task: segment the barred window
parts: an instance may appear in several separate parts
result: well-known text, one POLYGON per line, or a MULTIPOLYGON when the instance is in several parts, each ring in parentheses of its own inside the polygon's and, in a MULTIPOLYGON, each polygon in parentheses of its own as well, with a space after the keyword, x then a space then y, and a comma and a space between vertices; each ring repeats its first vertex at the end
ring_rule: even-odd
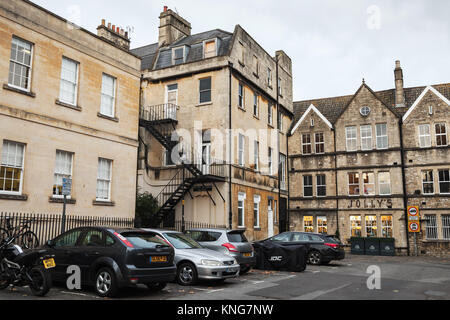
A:
POLYGON ((442 229, 443 239, 448 240, 450 240, 450 215, 442 215, 442 229))
POLYGON ((25 145, 16 142, 4 141, 2 148, 2 156, 0 170, 0 193, 5 193, 20 194, 22 189, 24 159, 25 145))
POLYGON ((436 136, 436 140, 437 146, 446 146, 448 145, 447 138, 446 125, 445 123, 435 124, 436 136))
POLYGON ((58 150, 56 153, 56 160, 54 178, 53 195, 57 197, 61 197, 63 189, 63 178, 72 179, 72 173, 73 153, 58 150))
POLYGON ((97 192, 96 199, 99 201, 110 201, 111 197, 111 189, 112 161, 110 160, 99 158, 98 163, 98 167, 97 188, 97 192))
POLYGON ((59 96, 60 101, 72 105, 77 105, 77 98, 78 76, 78 68, 79 64, 73 60, 63 57, 62 62, 61 72, 60 89, 60 98, 59 96))
POLYGON ((26 41, 13 37, 12 40, 10 62, 8 84, 15 87, 29 91, 30 89, 30 82, 32 66, 32 51, 33 45, 26 41))
POLYGON ((101 102, 101 106, 100 113, 106 116, 110 117, 114 117, 115 113, 116 86, 116 79, 113 77, 103 73, 102 80, 102 87, 101 102))
POLYGON ((433 240, 438 239, 438 231, 436 215, 425 215, 425 220, 427 221, 426 226, 426 238, 430 240, 433 240))
POLYGON ((434 178, 433 171, 431 170, 424 170, 426 171, 422 171, 422 180, 423 190, 423 194, 434 194, 434 178))

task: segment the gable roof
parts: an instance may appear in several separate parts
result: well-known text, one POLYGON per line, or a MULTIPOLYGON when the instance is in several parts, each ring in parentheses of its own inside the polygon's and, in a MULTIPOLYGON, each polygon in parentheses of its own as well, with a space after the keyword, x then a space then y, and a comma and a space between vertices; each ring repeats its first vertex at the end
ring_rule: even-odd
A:
MULTIPOLYGON (((405 121, 408 117, 418 105, 425 96, 427 93, 431 91, 433 93, 446 103, 446 104, 450 106, 450 100, 436 89, 435 88, 431 86, 427 86, 413 104, 404 115, 403 117, 403 121, 405 121)), ((448 89, 449 89, 450 92, 450 86, 448 89)))
POLYGON ((188 63, 203 60, 203 42, 209 40, 217 38, 220 39, 218 47, 218 56, 222 56, 228 54, 228 50, 230 45, 232 36, 234 34, 218 29, 211 30, 182 38, 172 44, 171 45, 159 48, 157 43, 134 49, 130 51, 143 59, 142 60, 141 70, 157 70, 172 66, 172 49, 183 46, 189 46, 189 51, 184 63, 188 63))
MULTIPOLYGON (((340 115, 347 106, 351 102, 355 95, 343 96, 309 100, 294 102, 294 121, 292 127, 294 126, 303 115, 312 103, 333 125, 336 122, 340 115)), ((417 100, 426 88, 426 86, 422 86, 420 87, 404 88, 405 98, 405 107, 396 107, 395 96, 395 89, 392 89, 374 92, 375 96, 400 117, 404 116, 417 100)), ((444 97, 450 101, 450 83, 445 84, 440 84, 431 86, 444 97)))
POLYGON ((291 133, 291 135, 293 135, 297 129, 304 120, 309 113, 313 111, 314 112, 331 128, 333 128, 333 126, 327 118, 312 104, 311 104, 309 108, 303 113, 303 115, 294 126, 290 131, 291 133))

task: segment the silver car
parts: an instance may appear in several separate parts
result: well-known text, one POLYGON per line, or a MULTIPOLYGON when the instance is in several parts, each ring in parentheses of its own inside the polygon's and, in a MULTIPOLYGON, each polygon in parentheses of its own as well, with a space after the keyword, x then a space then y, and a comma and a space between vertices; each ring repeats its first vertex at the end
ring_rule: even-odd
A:
POLYGON ((199 243, 204 247, 229 255, 236 259, 241 267, 240 275, 244 274, 251 270, 256 264, 256 256, 252 244, 248 242, 244 234, 246 230, 244 229, 235 230, 219 229, 211 229, 197 228, 187 230, 186 233, 188 235, 199 243))
POLYGON ((176 279, 179 284, 185 286, 193 285, 199 280, 223 280, 239 276, 240 267, 235 258, 225 254, 205 248, 188 236, 180 232, 150 229, 144 229, 156 233, 171 245, 175 250, 175 256, 174 261, 177 267, 177 275, 176 279))

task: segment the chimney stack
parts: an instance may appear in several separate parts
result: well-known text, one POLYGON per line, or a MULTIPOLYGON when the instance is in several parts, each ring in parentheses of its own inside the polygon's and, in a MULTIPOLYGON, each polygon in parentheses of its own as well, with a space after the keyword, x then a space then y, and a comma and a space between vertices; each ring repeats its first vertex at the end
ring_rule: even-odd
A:
POLYGON ((166 6, 165 5, 163 11, 160 15, 159 40, 159 47, 168 46, 180 39, 187 36, 191 36, 191 24, 166 6))
POLYGON ((98 36, 111 42, 116 46, 122 49, 130 50, 130 40, 128 36, 128 32, 126 32, 120 27, 110 23, 106 24, 106 20, 102 18, 101 25, 97 29, 97 34, 98 36))
POLYGON ((394 72, 395 74, 395 99, 396 107, 405 107, 404 83, 403 72, 399 60, 397 60, 396 63, 396 67, 394 72))

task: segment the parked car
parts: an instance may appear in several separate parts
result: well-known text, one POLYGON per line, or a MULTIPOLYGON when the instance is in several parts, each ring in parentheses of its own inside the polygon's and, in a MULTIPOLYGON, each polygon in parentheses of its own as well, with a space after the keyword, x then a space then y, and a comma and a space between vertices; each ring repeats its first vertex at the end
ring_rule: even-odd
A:
POLYGON ((54 282, 66 282, 68 276, 67 271, 68 267, 74 265, 79 266, 81 270, 81 285, 93 285, 97 294, 102 297, 111 297, 117 295, 121 287, 143 284, 153 291, 163 290, 167 283, 173 281, 176 275, 176 268, 174 264, 174 249, 163 240, 156 233, 139 229, 118 229, 91 227, 82 227, 67 232, 50 241, 43 247, 50 254, 55 256, 56 267, 51 274, 54 282))
POLYGON ((244 234, 246 230, 207 229, 199 228, 195 229, 186 230, 186 234, 198 242, 202 246, 231 256, 236 259, 238 263, 241 267, 240 274, 244 274, 251 270, 256 264, 256 258, 253 246, 249 243, 244 234))
POLYGON ((333 236, 322 234, 299 232, 286 232, 262 241, 272 241, 285 246, 301 244, 307 246, 307 263, 314 265, 324 265, 329 263, 334 260, 341 260, 345 259, 345 252, 341 242, 333 236))
POLYGON ((149 229, 145 229, 151 232, 155 232, 163 238, 175 248, 175 263, 177 266, 177 275, 176 279, 179 284, 185 286, 193 285, 199 280, 215 280, 224 281, 225 279, 232 278, 239 276, 240 267, 235 258, 225 254, 205 248, 197 242, 185 234, 180 232, 149 229))

